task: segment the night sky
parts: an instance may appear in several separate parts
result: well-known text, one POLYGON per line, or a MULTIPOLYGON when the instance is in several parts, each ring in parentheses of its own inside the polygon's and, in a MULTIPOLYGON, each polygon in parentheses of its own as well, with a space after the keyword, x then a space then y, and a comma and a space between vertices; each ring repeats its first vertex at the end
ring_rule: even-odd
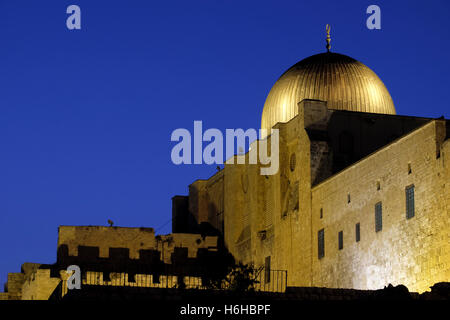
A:
POLYGON ((173 165, 170 158, 172 131, 177 128, 193 129, 193 120, 203 120, 203 128, 259 128, 263 104, 272 85, 286 69, 307 56, 325 51, 325 24, 331 24, 332 51, 346 54, 364 63, 377 73, 391 93, 398 114, 450 118, 448 95, 450 91, 449 31, 450 1, 261 1, 218 1, 70 0, 0 0, 0 280, 1 290, 9 272, 19 272, 22 262, 52 263, 56 260, 57 231, 58 225, 106 225, 109 218, 116 226, 155 227, 158 233, 170 233, 171 196, 187 194, 187 186, 196 179, 207 178, 216 172, 216 165, 173 165), (81 7, 81 30, 68 30, 66 8, 73 3, 81 7), (371 3, 381 7, 381 30, 368 30, 366 9, 371 3))

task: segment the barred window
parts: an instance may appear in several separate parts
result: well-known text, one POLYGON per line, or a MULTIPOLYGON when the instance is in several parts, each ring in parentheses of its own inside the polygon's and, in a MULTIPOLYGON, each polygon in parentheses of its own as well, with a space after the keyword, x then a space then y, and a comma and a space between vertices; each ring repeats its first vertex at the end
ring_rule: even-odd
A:
POLYGON ((269 256, 268 255, 265 259, 265 283, 270 283, 270 279, 271 271, 270 273, 271 267, 271 257, 269 256))
POLYGON ((320 259, 324 257, 324 229, 322 229, 318 231, 318 258, 320 259))
POLYGON ((409 219, 413 217, 414 217, 415 213, 414 196, 414 185, 412 185, 407 187, 406 187, 405 191, 406 195, 406 218, 409 219))
POLYGON ((338 234, 338 238, 339 250, 342 250, 343 248, 343 231, 340 231, 338 234))
POLYGON ((375 205, 375 231, 378 232, 382 230, 382 204, 383 203, 379 202, 375 205))
POLYGON ((357 223, 355 226, 355 234, 356 242, 359 242, 360 240, 360 223, 357 223))

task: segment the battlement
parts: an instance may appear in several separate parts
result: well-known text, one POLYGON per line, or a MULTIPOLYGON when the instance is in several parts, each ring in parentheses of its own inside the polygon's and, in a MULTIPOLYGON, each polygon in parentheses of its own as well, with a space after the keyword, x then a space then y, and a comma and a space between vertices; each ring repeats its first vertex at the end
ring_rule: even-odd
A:
POLYGON ((196 258, 200 249, 212 251, 217 251, 218 238, 209 236, 203 237, 198 234, 189 234, 177 233, 165 235, 155 235, 153 228, 108 227, 102 226, 60 226, 58 234, 58 261, 62 257, 79 257, 83 259, 111 258, 115 260, 120 259, 136 259, 147 258, 151 255, 158 255, 164 263, 171 263, 171 256, 177 249, 184 248, 187 252, 187 258, 196 258))

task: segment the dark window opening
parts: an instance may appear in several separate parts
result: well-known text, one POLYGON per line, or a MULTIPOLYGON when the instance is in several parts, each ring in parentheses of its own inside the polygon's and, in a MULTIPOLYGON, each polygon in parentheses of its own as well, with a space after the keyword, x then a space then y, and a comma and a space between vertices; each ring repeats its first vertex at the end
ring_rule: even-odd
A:
POLYGON ((339 250, 342 250, 343 248, 343 231, 340 231, 338 234, 338 240, 339 246, 339 250))
POLYGON ((411 164, 412 163, 408 163, 408 174, 411 174, 412 173, 411 164))
POLYGON ((379 202, 375 205, 375 231, 378 232, 382 230, 382 204, 383 203, 379 202))
POLYGON ((324 257, 324 229, 322 229, 318 231, 318 258, 320 259, 324 257))
POLYGON ((408 186, 405 191, 406 193, 406 218, 409 219, 415 216, 415 210, 414 191, 414 185, 410 185, 412 186, 408 186))
POLYGON ((323 217, 323 208, 321 208, 320 211, 320 219, 324 218, 323 217))
POLYGON ((360 223, 357 223, 355 226, 355 234, 356 242, 359 242, 360 240, 360 223))
POLYGON ((349 193, 347 196, 347 202, 350 203, 351 202, 351 198, 349 193))

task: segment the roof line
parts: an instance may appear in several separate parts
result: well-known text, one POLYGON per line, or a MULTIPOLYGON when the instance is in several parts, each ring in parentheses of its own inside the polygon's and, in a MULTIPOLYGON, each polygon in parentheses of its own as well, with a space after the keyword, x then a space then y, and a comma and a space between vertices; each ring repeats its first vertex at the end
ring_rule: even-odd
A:
POLYGON ((415 129, 404 135, 398 138, 383 146, 364 157, 345 168, 340 171, 337 172, 319 183, 313 186, 311 186, 311 191, 316 188, 342 174, 351 169, 355 166, 371 157, 377 153, 397 143, 420 130, 434 122, 438 121, 442 121, 443 120, 435 119, 430 119, 430 121, 429 121, 415 129))

